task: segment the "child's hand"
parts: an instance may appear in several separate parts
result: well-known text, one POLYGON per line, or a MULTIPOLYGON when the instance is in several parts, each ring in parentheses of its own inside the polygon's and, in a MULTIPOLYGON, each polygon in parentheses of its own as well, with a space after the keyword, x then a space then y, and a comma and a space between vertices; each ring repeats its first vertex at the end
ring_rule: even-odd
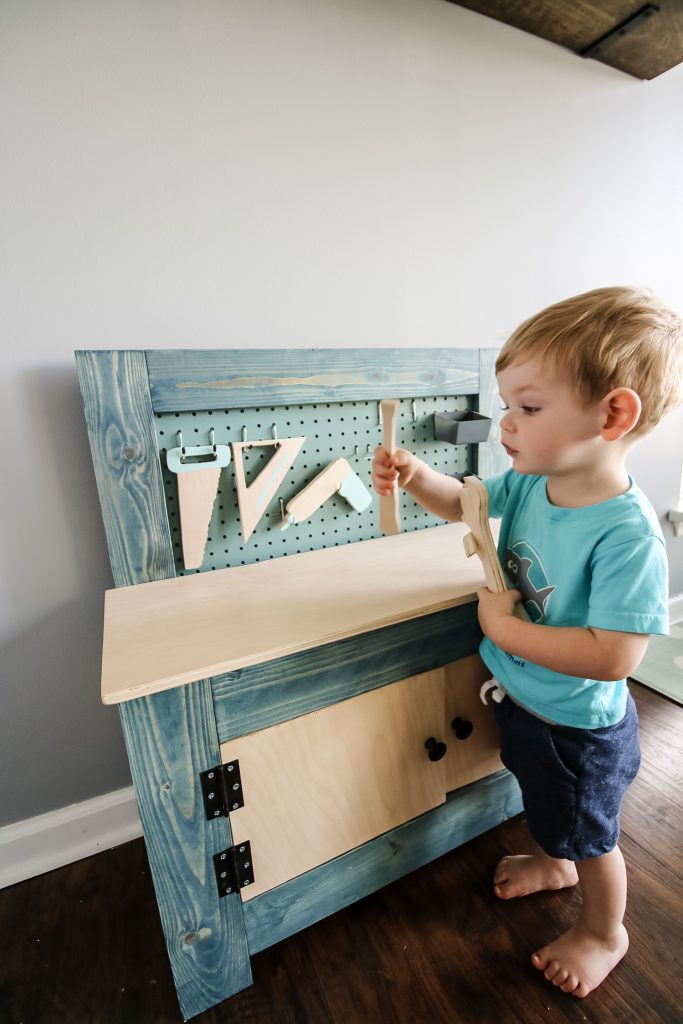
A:
POLYGON ((519 590, 508 590, 501 594, 495 593, 485 587, 478 591, 479 602, 478 607, 478 618, 482 630, 492 641, 500 646, 506 646, 503 642, 499 643, 497 638, 501 625, 506 624, 506 620, 514 617, 514 611, 516 604, 523 598, 519 590))
POLYGON ((372 467, 372 481, 373 487, 377 493, 383 496, 392 495, 397 483, 401 487, 405 487, 414 476, 420 464, 420 460, 409 451, 399 448, 391 456, 382 445, 375 449, 372 467))

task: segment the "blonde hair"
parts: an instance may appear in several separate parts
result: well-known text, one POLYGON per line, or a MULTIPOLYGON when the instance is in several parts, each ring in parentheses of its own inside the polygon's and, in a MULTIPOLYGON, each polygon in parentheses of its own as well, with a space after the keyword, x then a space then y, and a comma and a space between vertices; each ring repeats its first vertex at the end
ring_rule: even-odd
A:
POLYGON ((683 324, 678 316, 649 291, 626 287, 610 287, 593 290, 553 304, 520 325, 503 346, 496 361, 496 373, 512 364, 536 357, 551 359, 556 368, 570 375, 583 405, 598 401, 615 388, 628 387, 639 395, 642 405, 641 417, 632 434, 644 434, 653 428, 665 414, 681 402, 683 369, 683 324))

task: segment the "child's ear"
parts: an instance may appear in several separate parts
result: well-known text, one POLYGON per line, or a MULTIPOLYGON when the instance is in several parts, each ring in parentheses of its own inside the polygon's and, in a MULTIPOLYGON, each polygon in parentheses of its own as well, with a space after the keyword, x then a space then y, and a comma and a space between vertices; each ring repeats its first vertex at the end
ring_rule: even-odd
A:
POLYGON ((605 440, 611 441, 618 440, 633 429, 639 421, 641 412, 641 401, 639 395, 630 388, 621 387, 613 390, 606 395, 602 402, 604 416, 602 430, 602 435, 605 440))

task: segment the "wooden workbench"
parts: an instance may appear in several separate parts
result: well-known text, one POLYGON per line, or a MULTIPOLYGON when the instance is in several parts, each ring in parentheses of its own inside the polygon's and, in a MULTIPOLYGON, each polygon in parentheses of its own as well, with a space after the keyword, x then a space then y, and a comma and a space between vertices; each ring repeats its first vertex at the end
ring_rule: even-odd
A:
MULTIPOLYGON (((116 589, 106 594, 102 676, 102 701, 118 706, 165 938, 183 1017, 190 1018, 251 984, 250 956, 441 855, 521 810, 518 787, 500 763, 492 712, 477 699, 485 674, 476 652, 480 638, 475 593, 484 580, 480 564, 463 556, 464 525, 416 527, 399 535, 337 544, 340 516, 332 509, 328 531, 319 529, 321 548, 269 559, 255 543, 229 568, 205 564, 200 572, 179 576, 172 499, 164 480, 158 444, 187 416, 183 429, 189 432, 195 411, 238 407, 238 413, 272 402, 263 415, 289 425, 293 402, 321 402, 327 424, 337 415, 331 401, 351 401, 349 425, 380 397, 429 395, 470 395, 477 408, 495 417, 492 355, 484 350, 264 352, 82 352, 76 357, 116 589)), ((404 435, 428 438, 432 418, 407 414, 404 435)), ((480 445, 480 472, 496 469, 494 456, 480 445)), ((234 526, 226 509, 220 524, 223 534, 234 526)))

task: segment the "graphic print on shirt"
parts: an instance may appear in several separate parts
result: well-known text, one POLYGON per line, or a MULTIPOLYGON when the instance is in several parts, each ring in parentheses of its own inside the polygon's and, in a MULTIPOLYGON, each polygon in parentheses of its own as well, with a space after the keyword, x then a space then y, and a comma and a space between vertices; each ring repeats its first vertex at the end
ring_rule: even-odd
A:
POLYGON ((556 587, 549 583, 540 555, 527 541, 519 540, 505 550, 504 570, 512 587, 520 591, 525 609, 531 621, 537 623, 544 619, 547 602, 556 587))

